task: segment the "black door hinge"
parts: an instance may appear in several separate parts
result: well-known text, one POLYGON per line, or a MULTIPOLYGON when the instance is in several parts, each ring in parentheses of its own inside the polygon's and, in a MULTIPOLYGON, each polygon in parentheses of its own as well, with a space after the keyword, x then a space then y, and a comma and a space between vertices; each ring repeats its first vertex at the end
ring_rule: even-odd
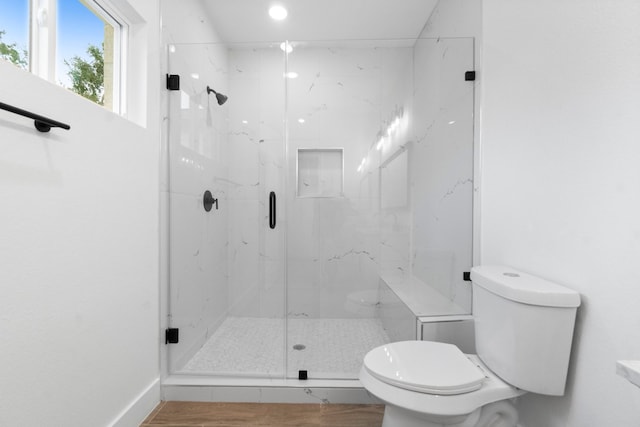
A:
POLYGON ((166 88, 173 91, 181 89, 180 88, 180 77, 179 75, 171 74, 167 74, 166 83, 166 88))
POLYGON ((474 71, 466 71, 465 74, 465 81, 475 81, 476 77, 476 72, 474 71))
POLYGON ((175 344, 179 342, 179 329, 177 328, 167 328, 165 331, 165 344, 175 344))
POLYGON ((470 272, 463 272, 463 280, 466 281, 472 281, 471 277, 470 272))

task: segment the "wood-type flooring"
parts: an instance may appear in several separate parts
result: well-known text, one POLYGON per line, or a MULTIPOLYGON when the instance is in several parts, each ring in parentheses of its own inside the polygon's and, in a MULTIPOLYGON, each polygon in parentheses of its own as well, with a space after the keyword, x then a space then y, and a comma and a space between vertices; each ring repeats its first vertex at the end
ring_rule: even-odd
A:
POLYGON ((281 427, 381 427, 384 409, 383 405, 321 404, 220 403, 162 401, 147 418, 140 427, 237 427, 242 426, 281 427))

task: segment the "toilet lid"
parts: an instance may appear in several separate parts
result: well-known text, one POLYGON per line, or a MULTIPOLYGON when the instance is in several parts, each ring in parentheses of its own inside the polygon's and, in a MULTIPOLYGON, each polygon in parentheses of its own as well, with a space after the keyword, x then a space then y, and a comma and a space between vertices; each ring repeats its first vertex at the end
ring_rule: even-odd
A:
POLYGON ((483 371, 466 357, 458 347, 450 344, 426 341, 405 341, 383 345, 369 352, 364 358, 364 367, 371 375, 384 382, 402 388, 429 394, 452 395, 470 392, 480 388, 485 378, 483 371))

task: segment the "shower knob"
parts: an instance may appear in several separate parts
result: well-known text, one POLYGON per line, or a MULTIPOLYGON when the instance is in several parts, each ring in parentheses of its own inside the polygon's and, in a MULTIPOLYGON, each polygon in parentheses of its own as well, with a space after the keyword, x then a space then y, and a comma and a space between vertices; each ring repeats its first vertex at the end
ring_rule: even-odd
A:
POLYGON ((215 203, 215 207, 217 211, 218 209, 218 199, 213 197, 211 192, 208 190, 204 192, 203 201, 203 205, 206 212, 210 212, 212 208, 215 203))

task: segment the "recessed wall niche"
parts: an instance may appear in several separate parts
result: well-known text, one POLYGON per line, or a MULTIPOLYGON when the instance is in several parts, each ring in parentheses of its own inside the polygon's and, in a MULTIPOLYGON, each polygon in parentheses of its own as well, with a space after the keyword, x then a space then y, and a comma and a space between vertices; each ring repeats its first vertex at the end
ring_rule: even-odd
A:
POLYGON ((319 149, 301 148, 297 150, 297 197, 303 198, 308 197, 343 197, 344 167, 343 152, 343 148, 325 148, 319 149))

